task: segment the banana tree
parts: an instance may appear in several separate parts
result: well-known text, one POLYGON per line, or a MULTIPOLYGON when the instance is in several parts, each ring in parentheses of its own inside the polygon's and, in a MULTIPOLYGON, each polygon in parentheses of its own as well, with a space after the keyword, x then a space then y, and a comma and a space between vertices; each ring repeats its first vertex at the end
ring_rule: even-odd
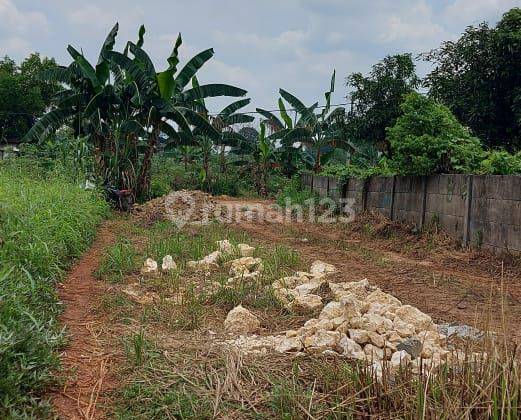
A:
POLYGON ((208 49, 191 58, 182 69, 178 71, 178 50, 182 43, 181 34, 177 38, 172 52, 167 59, 168 65, 166 70, 157 72, 152 61, 143 48, 145 28, 141 26, 137 43, 128 42, 123 52, 113 51, 118 28, 116 24, 102 46, 96 66, 91 65, 83 55, 71 46, 67 48, 74 61, 67 67, 59 67, 47 77, 62 82, 66 88, 58 96, 54 107, 35 124, 26 136, 28 140, 41 140, 50 132, 68 122, 78 133, 89 137, 94 146, 99 175, 105 184, 110 184, 122 188, 131 188, 136 196, 142 198, 147 197, 150 189, 151 161, 161 133, 168 135, 171 142, 179 141, 182 135, 191 135, 196 127, 198 132, 216 138, 218 133, 201 112, 200 99, 219 96, 245 96, 246 90, 224 84, 211 84, 187 87, 198 71, 214 54, 213 49, 208 49))
MULTIPOLYGON (((269 137, 279 139, 283 147, 297 147, 309 153, 313 163, 313 170, 318 173, 321 169, 323 157, 335 148, 340 147, 355 150, 345 137, 343 129, 343 123, 345 116, 345 110, 342 106, 331 110, 331 98, 335 84, 335 71, 331 78, 330 88, 325 94, 326 103, 321 112, 317 111, 318 102, 309 107, 305 106, 301 100, 283 89, 279 91, 282 98, 278 102, 284 104, 283 99, 298 113, 299 117, 295 124, 290 124, 291 120, 285 111, 281 112, 284 124, 279 119, 280 129, 269 137)), ((271 117, 270 121, 274 121, 271 117)))
MULTIPOLYGON (((298 145, 287 143, 280 143, 275 152, 277 159, 280 163, 284 174, 290 177, 295 174, 298 168, 304 166, 310 167, 313 163, 313 159, 309 152, 298 145)), ((279 139, 289 131, 294 128, 294 124, 286 109, 283 99, 279 98, 278 103, 280 118, 277 117, 272 111, 268 111, 261 108, 255 109, 265 118, 264 122, 268 127, 271 133, 270 138, 279 139)))

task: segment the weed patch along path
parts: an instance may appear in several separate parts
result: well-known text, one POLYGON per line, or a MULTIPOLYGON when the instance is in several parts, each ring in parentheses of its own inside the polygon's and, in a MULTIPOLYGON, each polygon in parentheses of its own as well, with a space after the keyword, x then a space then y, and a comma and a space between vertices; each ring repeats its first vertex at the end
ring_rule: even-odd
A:
MULTIPOLYGON (((319 259, 335 265, 339 271, 331 276, 331 282, 350 282, 366 278, 406 304, 414 305, 438 322, 456 322, 484 327, 488 318, 481 315, 486 307, 491 328, 500 330, 504 312, 509 338, 519 340, 516 329, 521 317, 520 265, 503 265, 501 260, 486 254, 459 251, 434 237, 419 237, 402 232, 382 238, 361 222, 348 226, 302 223, 267 223, 255 219, 227 225, 216 223, 178 228, 171 222, 159 220, 144 223, 131 215, 104 224, 93 247, 78 263, 60 289, 60 295, 66 306, 62 321, 71 334, 71 342, 61 357, 66 369, 65 387, 53 394, 54 406, 63 418, 248 418, 338 418, 371 416, 410 418, 434 418, 441 413, 463 413, 468 405, 496 398, 480 394, 488 383, 460 381, 460 376, 440 376, 427 385, 407 376, 399 388, 388 383, 378 384, 352 361, 322 355, 309 355, 295 358, 272 352, 251 357, 228 350, 222 344, 230 338, 223 324, 229 311, 241 303, 259 319, 261 336, 273 335, 301 327, 308 317, 289 312, 277 300, 268 286, 283 276, 308 269, 312 261, 319 259), (216 283, 225 284, 230 276, 225 260, 209 270, 197 271, 188 268, 189 261, 199 260, 216 250, 216 241, 225 239, 255 246, 255 256, 262 259, 264 270, 257 280, 212 292, 208 287, 216 283), (160 262, 165 255, 171 255, 178 268, 158 276, 142 276, 139 269, 147 257, 160 262), (470 400, 461 402, 462 388, 470 400), (505 292, 506 298, 501 305, 500 290, 505 292)), ((218 204, 235 203, 245 212, 250 205, 269 206, 271 203, 217 198, 218 204)), ((484 375, 471 375, 477 382, 484 375)))
POLYGON ((65 328, 68 338, 67 345, 61 354, 64 382, 61 388, 54 390, 50 396, 56 411, 60 418, 69 419, 89 419, 100 418, 100 407, 103 395, 114 386, 109 371, 113 355, 107 352, 102 344, 104 329, 103 320, 96 310, 103 295, 106 291, 106 287, 96 279, 94 273, 98 268, 105 250, 115 239, 113 221, 106 221, 100 228, 97 236, 91 247, 76 263, 65 280, 58 287, 59 298, 64 305, 64 311, 60 317, 60 321, 65 328))

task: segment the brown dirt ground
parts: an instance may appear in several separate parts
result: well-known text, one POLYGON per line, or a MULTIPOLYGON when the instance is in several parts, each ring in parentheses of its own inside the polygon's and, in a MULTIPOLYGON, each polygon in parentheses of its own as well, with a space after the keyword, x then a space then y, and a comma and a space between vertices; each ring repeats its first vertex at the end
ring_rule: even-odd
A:
POLYGON ((97 268, 106 247, 115 240, 113 221, 108 221, 101 226, 97 236, 91 247, 76 263, 63 283, 58 286, 59 299, 64 303, 65 308, 59 319, 61 323, 65 328, 69 341, 60 356, 64 370, 60 375, 64 381, 62 387, 52 391, 50 397, 57 415, 61 419, 91 419, 104 417, 99 408, 103 401, 104 394, 112 389, 115 385, 110 371, 113 355, 107 352, 103 343, 103 331, 105 327, 103 320, 96 311, 100 300, 105 290, 105 286, 94 277, 94 272, 97 268))
MULTIPOLYGON (((432 234, 422 237, 403 231, 386 238, 361 232, 359 222, 351 225, 289 222, 278 223, 243 220, 231 225, 235 229, 245 230, 260 242, 269 244, 284 243, 299 251, 303 260, 310 263, 317 258, 336 265, 339 270, 336 281, 352 281, 365 278, 397 297, 404 303, 412 305, 432 316, 435 322, 456 322, 507 333, 516 343, 521 344, 521 332, 518 327, 521 317, 521 262, 510 256, 500 257, 481 251, 463 250, 441 234, 432 234)), ((224 204, 234 204, 240 206, 264 206, 266 212, 273 212, 270 201, 240 200, 225 197, 219 200, 224 204)), ((369 218, 367 223, 375 227, 379 221, 369 218)))

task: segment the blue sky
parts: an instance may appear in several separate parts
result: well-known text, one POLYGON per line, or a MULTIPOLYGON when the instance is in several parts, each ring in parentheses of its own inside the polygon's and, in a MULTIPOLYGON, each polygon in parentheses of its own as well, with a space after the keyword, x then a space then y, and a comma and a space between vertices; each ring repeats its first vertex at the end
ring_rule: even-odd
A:
MULTIPOLYGON (((333 69, 338 72, 334 102, 344 102, 347 91, 344 85, 345 76, 354 71, 367 72, 371 66, 386 55, 401 52, 419 53, 438 46, 442 40, 456 39, 466 26, 486 20, 494 24, 510 7, 521 6, 521 0, 364 0, 209 0, 171 1, 99 0, 82 1, 72 0, 0 0, 0 55, 9 55, 17 61, 33 51, 56 58, 59 63, 66 64, 70 61, 66 51, 67 43, 81 48, 90 59, 95 60, 99 48, 108 31, 117 20, 120 24, 119 47, 129 39, 136 40, 139 25, 144 23, 147 29, 145 46, 159 70, 166 66, 165 60, 178 33, 183 35, 182 57, 186 59, 201 50, 214 47, 216 54, 200 75, 200 82, 223 82, 235 84, 249 91, 253 107, 275 108, 280 86, 292 92, 309 104, 322 99, 333 69)), ((223 104, 220 100, 209 104, 212 111, 218 111, 223 104)), ((420 75, 429 69, 426 63, 419 63, 418 68, 420 75)))

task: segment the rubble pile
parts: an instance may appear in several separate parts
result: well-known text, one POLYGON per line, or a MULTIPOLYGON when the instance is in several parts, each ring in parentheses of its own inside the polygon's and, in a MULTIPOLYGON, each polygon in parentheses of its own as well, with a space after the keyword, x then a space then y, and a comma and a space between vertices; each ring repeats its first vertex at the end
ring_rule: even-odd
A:
POLYGON ((294 275, 276 280, 272 286, 275 296, 290 310, 300 314, 317 314, 306 321, 302 327, 297 330, 287 330, 284 335, 264 337, 253 335, 227 340, 227 344, 236 346, 245 353, 263 353, 270 350, 296 355, 309 354, 326 354, 358 360, 371 364, 375 372, 380 376, 385 363, 393 369, 406 364, 412 364, 413 369, 419 369, 421 363, 430 367, 439 365, 455 355, 447 349, 446 336, 440 333, 437 326, 427 314, 412 306, 403 304, 395 297, 370 284, 367 279, 354 282, 333 283, 328 281, 328 274, 336 272, 335 267, 321 261, 315 261, 308 272, 298 272, 294 275))
POLYGON ((147 226, 152 225, 154 222, 162 220, 170 220, 180 225, 191 224, 201 224, 206 223, 220 215, 220 211, 215 200, 209 194, 196 190, 181 190, 177 191, 173 191, 164 196, 153 199, 143 204, 137 204, 133 206, 132 213, 147 226))

